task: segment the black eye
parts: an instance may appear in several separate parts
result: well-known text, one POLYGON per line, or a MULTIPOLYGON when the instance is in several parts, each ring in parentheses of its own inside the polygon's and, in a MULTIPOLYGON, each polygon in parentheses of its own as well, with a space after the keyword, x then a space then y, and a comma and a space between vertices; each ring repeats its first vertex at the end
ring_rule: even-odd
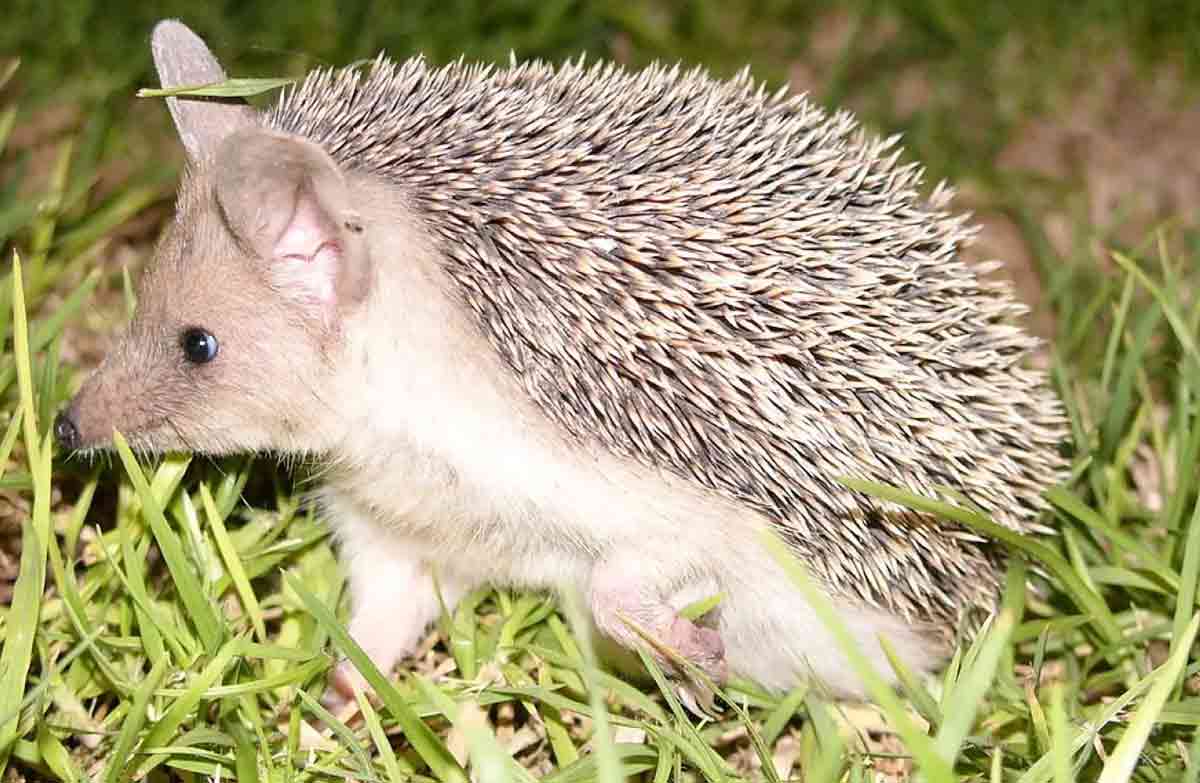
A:
POLYGON ((186 330, 182 333, 181 345, 187 360, 196 364, 206 363, 215 358, 218 352, 218 343, 215 336, 203 329, 194 327, 186 330))

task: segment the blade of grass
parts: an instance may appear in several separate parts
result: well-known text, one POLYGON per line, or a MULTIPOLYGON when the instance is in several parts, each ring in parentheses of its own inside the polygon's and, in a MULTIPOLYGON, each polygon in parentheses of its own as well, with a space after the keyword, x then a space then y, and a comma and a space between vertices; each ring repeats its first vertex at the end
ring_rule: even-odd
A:
POLYGON ((144 680, 136 688, 115 743, 109 753, 104 778, 105 783, 117 783, 121 778, 121 774, 128 763, 137 738, 148 718, 147 708, 152 697, 168 670, 169 662, 165 657, 157 660, 144 680))
MULTIPOLYGON (((686 713, 671 684, 667 680, 661 669, 646 650, 646 645, 639 645, 636 651, 645 669, 650 673, 658 688, 660 693, 667 702, 679 731, 669 732, 677 736, 676 745, 707 780, 720 782, 729 779, 723 761, 702 737, 686 713)), ((659 734, 666 734, 667 730, 660 727, 659 734)))
MULTIPOLYGON (((579 758, 579 753, 563 720, 561 711, 554 706, 546 704, 543 699, 539 699, 538 709, 549 740, 556 764, 561 768, 571 765, 579 758)), ((541 692, 548 693, 551 682, 548 667, 542 667, 538 668, 538 685, 541 692)))
POLYGON ((764 721, 761 732, 764 742, 773 746, 787 724, 798 711, 803 704, 809 689, 803 686, 791 690, 780 702, 778 706, 769 713, 764 721))
MULTIPOLYGON (((1135 406, 1134 391, 1137 370, 1144 365, 1146 352, 1159 324, 1162 308, 1156 305, 1149 308, 1138 318, 1131 334, 1125 335, 1128 345, 1118 372, 1115 386, 1110 394, 1101 426, 1101 445, 1106 455, 1113 455, 1118 446, 1122 432, 1126 431, 1130 410, 1135 406)), ((1121 464, 1114 459, 1114 464, 1121 464)))
POLYGON ((191 455, 185 455, 173 454, 165 456, 158 464, 153 477, 150 481, 150 488, 160 507, 166 508, 182 481, 191 462, 191 455))
POLYGON ((1101 388, 1108 389, 1111 385, 1111 381, 1116 363, 1116 357, 1120 344, 1120 339, 1125 330, 1125 325, 1134 292, 1134 280, 1132 276, 1126 276, 1120 300, 1116 310, 1114 320, 1109 332, 1100 379, 1101 388))
MULTIPOLYGON (((0 154, 2 154, 7 144, 8 140, 15 125, 15 121, 17 116, 17 107, 9 107, 0 112, 0 154)), ((3 82, 0 82, 1 87, 3 82)))
MULTIPOLYGON (((141 571, 142 562, 148 543, 131 552, 132 556, 126 564, 137 563, 133 567, 141 581, 136 581, 122 571, 117 556, 107 547, 101 534, 96 537, 111 571, 125 589, 127 597, 133 602, 135 616, 139 610, 145 614, 148 624, 154 623, 160 632, 160 638, 170 645, 177 659, 181 661, 190 660, 199 654, 199 646, 196 640, 175 624, 167 611, 155 611, 166 607, 155 607, 145 593, 144 584, 144 575, 141 571)), ((140 644, 144 647, 146 643, 144 639, 140 644)))
MULTIPOLYGON (((142 741, 142 746, 148 748, 165 746, 184 721, 188 719, 204 697, 205 693, 220 680, 234 659, 242 642, 239 637, 228 640, 200 673, 194 676, 187 689, 171 705, 153 725, 142 741)), ((133 776, 134 780, 144 778, 149 772, 169 758, 163 754, 155 754, 144 760, 137 768, 133 776)))
POLYGON ((0 445, 0 479, 4 476, 13 448, 20 433, 24 412, 23 408, 17 408, 13 413, 0 445))
POLYGON ((783 783, 780 773, 775 765, 775 761, 772 755, 770 745, 759 732, 757 723, 747 710, 735 700, 730 699, 723 693, 722 698, 737 715, 744 730, 745 730, 761 766, 764 776, 768 783, 783 783))
POLYGON ((470 592, 450 611, 443 612, 443 616, 448 616, 449 622, 445 629, 449 648, 463 679, 474 680, 478 673, 478 649, 476 609, 491 591, 488 587, 470 592))
POLYGON ((226 529, 223 520, 216 507, 207 485, 202 483, 200 487, 201 498, 214 539, 227 568, 244 609, 250 618, 256 636, 261 642, 266 643, 267 635, 262 611, 244 568, 241 558, 226 529))
POLYGON ((960 523, 994 540, 999 541, 1032 557, 1039 562, 1061 581, 1065 590, 1078 606, 1092 616, 1092 622, 1106 642, 1117 645, 1122 639, 1122 632, 1111 612, 1101 597, 1086 586, 1068 562, 1045 544, 997 524, 981 515, 884 484, 843 477, 840 482, 849 488, 920 511, 934 514, 960 523))
POLYGON ((313 594, 290 572, 285 579, 308 611, 329 636, 338 651, 353 663, 400 725, 407 739, 436 778, 447 783, 468 783, 467 775, 446 746, 418 716, 400 693, 378 669, 337 620, 330 609, 313 594))
POLYGON ((1005 607, 982 638, 978 653, 956 687, 952 705, 944 711, 945 719, 935 736, 934 743, 936 750, 949 765, 953 765, 981 707, 986 693, 993 680, 1002 655, 1009 642, 1015 623, 1015 616, 1012 607, 1005 607))
POLYGON ((72 257, 84 252, 96 243, 105 241, 105 237, 118 227, 131 219, 162 198, 166 192, 164 186, 156 183, 123 190, 97 211, 93 212, 88 221, 61 235, 57 241, 56 256, 72 257))
POLYGON ((206 649, 211 652, 216 650, 221 643, 223 626, 213 606, 205 596, 198 577, 188 561, 179 539, 167 522, 162 509, 125 439, 120 433, 114 433, 114 445, 142 504, 143 513, 158 544, 176 587, 177 592, 206 649))
POLYGON ((419 674, 413 674, 413 680, 429 702, 450 721, 453 726, 466 737, 473 770, 480 781, 517 781, 521 783, 533 783, 533 777, 510 756, 500 745, 493 734, 482 725, 464 718, 457 704, 448 696, 427 679, 419 674))
MULTIPOLYGON (((175 629, 165 624, 161 625, 148 594, 141 559, 134 549, 133 537, 129 524, 120 524, 118 528, 122 555, 126 565, 127 581, 127 588, 134 598, 133 608, 137 618, 141 641, 148 660, 157 661, 165 657, 164 636, 172 636, 175 629)), ((185 647, 177 639, 173 649, 180 653, 185 647)), ((118 567, 113 563, 114 571, 118 567)), ((175 660, 184 660, 181 656, 175 660)))
POLYGON ((44 722, 38 727, 37 736, 37 746, 43 762, 48 767, 58 780, 68 783, 75 783, 84 779, 70 754, 62 743, 44 722))
POLYGON ((1133 715, 1124 733, 1103 767, 1098 783, 1123 783, 1130 780, 1142 750, 1158 717, 1186 666, 1193 641, 1200 626, 1200 612, 1193 616, 1184 633, 1173 640, 1172 651, 1166 662, 1150 675, 1155 681, 1145 699, 1133 715))
POLYGON ((299 649, 295 647, 278 644, 263 644, 247 641, 242 645, 241 655, 249 658, 274 659, 299 663, 307 662, 324 654, 305 649, 299 649))
POLYGON ((804 768, 813 770, 813 779, 822 783, 830 783, 838 779, 838 774, 845 765, 845 744, 829 711, 827 706, 814 691, 810 691, 805 703, 809 719, 802 731, 802 738, 807 739, 807 749, 809 758, 805 759, 804 768))
POLYGON ((884 653, 897 677, 898 682, 918 713, 930 723, 935 729, 941 726, 943 721, 943 714, 937 703, 916 677, 897 655, 890 641, 881 637, 879 641, 884 653))
MULTIPOLYGON (((180 535, 180 539, 199 578, 204 595, 214 606, 218 604, 221 593, 215 589, 215 582, 227 573, 221 562, 217 549, 202 528, 200 514, 190 494, 185 491, 177 495, 169 506, 165 500, 161 503, 162 507, 168 508, 180 535)), ((150 491, 154 491, 152 483, 150 491)))
POLYGON ((415 773, 411 766, 397 757, 387 737, 379 717, 369 699, 360 691, 356 691, 356 698, 361 715, 371 737, 389 780, 393 783, 406 783, 415 773))
MULTIPOLYGON (((115 664, 99 646, 95 644, 95 639, 103 635, 104 627, 100 624, 91 622, 85 607, 90 605, 89 596, 82 595, 78 588, 73 571, 65 567, 58 547, 52 545, 48 550, 49 558, 56 585, 63 598, 64 608, 71 626, 101 673, 113 686, 119 695, 125 696, 132 692, 133 688, 120 673, 115 664)), ((86 509, 91 497, 86 492, 77 508, 86 509)), ((89 584, 88 588, 94 592, 100 584, 98 580, 89 584)), ((89 484, 93 491, 95 485, 89 484)))
MULTIPOLYGON (((33 508, 28 522, 23 526, 20 564, 4 629, 4 645, 0 655, 0 717, 19 709, 23 699, 35 641, 39 627, 39 617, 44 593, 49 539, 52 534, 50 514, 51 486, 51 448, 39 442, 28 336, 28 326, 20 258, 13 253, 12 302, 13 350, 16 361, 25 443, 34 489, 33 508)), ((18 715, 0 725, 0 777, 4 774, 19 729, 18 715)))
MULTIPOLYGON (((248 681, 224 685, 214 685, 202 694, 204 699, 215 700, 267 692, 282 686, 306 682, 329 669, 330 660, 324 655, 278 673, 248 681)), ((163 688, 159 690, 156 695, 179 698, 185 694, 187 690, 163 688)))
POLYGON ((878 673, 873 669, 832 606, 783 542, 772 535, 765 535, 764 545, 797 586, 804 598, 837 643, 838 648, 874 702, 880 706, 931 783, 954 783, 952 768, 939 754, 931 739, 919 729, 909 716, 899 698, 878 673))
MULTIPOLYGON (((593 674, 597 686, 612 692, 631 705, 657 721, 665 720, 665 714, 660 706, 649 696, 633 685, 598 668, 593 674)), ((577 684, 576 680, 586 665, 571 656, 543 647, 531 644, 527 647, 528 651, 555 665, 557 679, 576 693, 586 693, 586 688, 581 684, 577 684)), ((550 621, 559 619, 551 616, 550 621)))
POLYGON ((1057 487, 1046 491, 1045 496, 1054 506, 1088 526, 1093 527, 1120 545, 1119 551, 1134 554, 1145 568, 1151 571, 1169 587, 1174 591, 1179 590, 1179 576, 1165 564, 1159 554, 1132 535, 1122 530, 1099 513, 1087 506, 1077 496, 1057 487))
POLYGON ((295 82, 294 78, 231 78, 223 81, 208 84, 184 86, 166 89, 158 88, 141 88, 136 93, 137 98, 151 98, 176 96, 239 97, 247 97, 271 91, 295 82))
POLYGON ((40 389, 36 401, 36 410, 39 421, 50 421, 53 417, 58 395, 58 369, 60 358, 60 341, 54 340, 49 345, 40 363, 41 369, 35 388, 40 389))
MULTIPOLYGON (((5 241, 14 234, 27 225, 33 222, 38 213, 38 206, 36 201, 28 201, 22 200, 0 210, 0 241, 5 241)), ((7 295, 3 298, 7 300, 7 295)))
POLYGON ((74 137, 68 137, 63 143, 50 174, 47 194, 43 196, 39 209, 39 214, 32 227, 29 279, 31 286, 40 286, 48 250, 56 231, 74 148, 74 137))
POLYGON ((566 590, 563 597, 563 610, 579 644, 577 652, 583 665, 579 673, 583 681, 594 721, 593 747, 596 763, 596 776, 599 783, 618 783, 622 780, 620 758, 615 747, 609 715, 598 680, 595 653, 591 641, 590 625, 584 614, 574 593, 566 590))
POLYGON ((1194 338, 1185 321, 1176 309, 1170 306, 1170 299, 1162 287, 1157 284, 1129 257, 1115 250, 1111 255, 1114 261, 1146 288, 1162 307, 1163 313, 1171 327, 1176 339, 1192 361, 1200 363, 1200 354, 1194 338))
MULTIPOLYGON (((1181 392, 1176 415, 1178 422, 1177 428, 1184 443, 1182 448, 1175 449, 1178 453, 1175 462, 1175 477, 1174 486, 1169 489, 1169 499, 1163 515, 1164 527, 1172 533, 1179 530, 1187 516, 1187 501, 1192 497, 1196 478, 1193 467, 1200 462, 1200 422, 1190 413, 1193 403, 1187 399, 1188 395, 1181 392)), ((1163 547, 1163 558, 1170 562, 1174 555, 1175 547, 1182 537, 1170 534, 1163 547)))
MULTIPOLYGON (((653 779, 653 783, 666 783, 670 780, 673 769, 676 765, 679 757, 671 748, 665 748, 660 750, 655 769, 655 773, 653 779)), ((676 781, 682 777, 681 773, 676 773, 675 777, 676 781)))
POLYGON ((306 692, 302 690, 296 693, 305 706, 317 719, 320 723, 329 728, 338 739, 343 747, 348 750, 358 766, 357 774, 364 780, 370 780, 374 778, 371 761, 366 749, 348 726, 331 713, 315 699, 306 692))
POLYGON ((1067 719, 1063 686, 1059 683, 1055 683, 1051 689, 1051 702, 1050 717, 1051 739, 1050 754, 1052 761, 1055 783, 1071 783, 1073 778, 1070 767, 1071 752, 1070 747, 1069 729, 1067 719))
POLYGON ((1194 734, 1188 755, 1188 763, 1185 775, 1181 783, 1198 783, 1200 780, 1200 730, 1194 734))
MULTIPOLYGON (((1197 501, 1194 507, 1185 545, 1181 580, 1172 623, 1172 639, 1180 639, 1185 634, 1189 617, 1196 609, 1197 584, 1200 579, 1200 501, 1197 501)), ((1182 681, 1178 687, 1182 688, 1182 681)))
MULTIPOLYGON (((644 772, 657 768, 660 753, 671 754, 669 746, 659 751, 642 744, 622 743, 614 743, 611 752, 615 771, 621 781, 636 780, 644 772)), ((591 783, 602 779, 600 761, 595 753, 582 757, 573 764, 562 768, 542 778, 542 783, 591 783)), ((676 780, 687 780, 680 774, 675 777, 676 780)))

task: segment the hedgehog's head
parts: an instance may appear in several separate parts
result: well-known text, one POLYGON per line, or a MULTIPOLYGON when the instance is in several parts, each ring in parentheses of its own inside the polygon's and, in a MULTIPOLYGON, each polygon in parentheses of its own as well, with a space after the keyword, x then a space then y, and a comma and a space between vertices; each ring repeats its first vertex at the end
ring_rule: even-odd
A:
MULTIPOLYGON (((139 447, 156 451, 182 449, 215 453, 267 449, 301 451, 317 448, 321 414, 333 392, 332 371, 345 318, 364 298, 370 270, 366 241, 342 172, 324 151, 310 142, 262 128, 258 114, 244 103, 209 99, 168 98, 171 112, 189 157, 188 172, 180 189, 176 214, 139 285, 137 308, 129 331, 57 419, 55 431, 60 444, 73 450, 107 447, 115 429, 139 447)), ((222 82, 225 74, 204 43, 181 23, 160 22, 153 35, 154 60, 164 88, 222 82)))

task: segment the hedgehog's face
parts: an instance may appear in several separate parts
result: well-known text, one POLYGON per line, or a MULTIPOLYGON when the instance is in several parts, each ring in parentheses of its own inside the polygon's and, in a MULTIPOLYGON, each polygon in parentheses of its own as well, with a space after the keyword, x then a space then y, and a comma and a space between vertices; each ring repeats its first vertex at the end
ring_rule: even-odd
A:
MULTIPOLYGON (((173 99, 172 111, 191 160, 191 171, 180 190, 176 220, 168 230, 140 284, 137 309, 129 331, 56 420, 56 437, 71 450, 107 447, 115 429, 139 447, 156 451, 182 449, 214 453, 250 450, 310 451, 324 447, 319 433, 329 433, 334 361, 345 316, 364 298, 369 267, 361 223, 351 209, 349 192, 337 167, 315 144, 260 129, 256 115, 244 106, 173 99)), ((155 34, 155 54, 164 83, 220 81, 214 60, 200 73, 171 71, 175 61, 163 54, 161 37, 180 34, 170 29, 155 34)), ((204 58, 184 50, 185 64, 205 66, 204 58)))

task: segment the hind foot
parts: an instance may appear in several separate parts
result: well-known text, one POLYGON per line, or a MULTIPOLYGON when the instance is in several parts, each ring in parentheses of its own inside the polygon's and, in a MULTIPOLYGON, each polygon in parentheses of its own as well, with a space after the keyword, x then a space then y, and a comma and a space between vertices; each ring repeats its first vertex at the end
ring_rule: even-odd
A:
POLYGON ((636 563, 618 567, 611 563, 596 565, 592 579, 590 605, 598 630, 625 648, 647 647, 651 656, 673 682, 681 699, 690 710, 699 714, 713 714, 715 688, 724 685, 728 675, 724 643, 716 629, 700 625, 678 614, 661 591, 654 586, 637 582, 636 563))
MULTIPOLYGON (((677 652, 682 661, 670 661, 667 670, 675 680, 678 697, 695 714, 714 715, 714 686, 720 687, 726 682, 728 675, 724 644, 718 632, 714 629, 698 625, 682 616, 676 616, 665 636, 662 640, 669 649, 665 657, 671 657, 669 652, 677 652)), ((663 656, 658 655, 658 662, 663 665, 663 656)))

